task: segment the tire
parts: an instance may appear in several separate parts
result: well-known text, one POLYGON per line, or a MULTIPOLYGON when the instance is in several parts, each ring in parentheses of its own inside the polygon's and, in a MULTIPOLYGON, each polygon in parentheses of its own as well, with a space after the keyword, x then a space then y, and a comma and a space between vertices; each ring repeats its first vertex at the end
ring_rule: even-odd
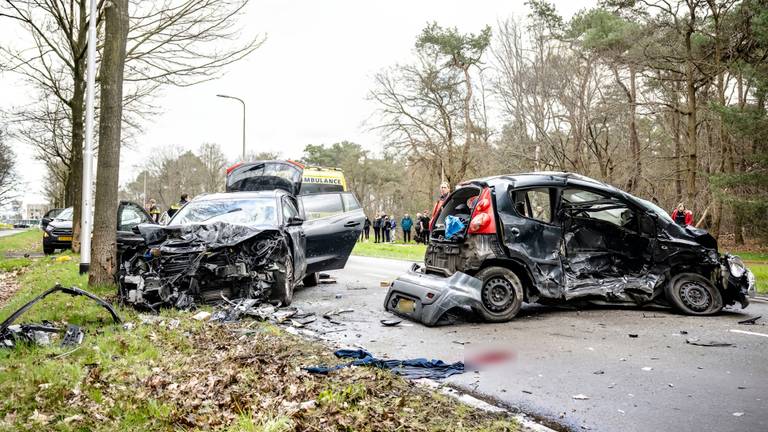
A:
POLYGON ((303 283, 304 287, 313 287, 318 285, 319 283, 319 277, 317 272, 306 275, 305 278, 304 276, 303 283))
POLYGON ((489 267, 482 270, 475 276, 483 282, 481 294, 482 300, 482 306, 478 311, 484 319, 489 322, 505 322, 514 318, 520 310, 523 302, 523 287, 519 277, 511 270, 501 267, 489 267))
POLYGON ((665 293, 668 300, 673 306, 684 314, 693 315, 712 315, 721 311, 723 307, 723 301, 720 293, 707 278, 695 273, 682 273, 673 277, 665 287, 665 293))
POLYGON ((55 248, 43 245, 43 251, 45 255, 50 255, 54 253, 55 252, 55 248))
POLYGON ((292 259, 289 254, 285 260, 284 264, 285 268, 285 272, 275 271, 274 276, 275 281, 270 298, 281 302, 281 306, 289 306, 292 301, 294 287, 293 272, 293 264, 292 259))

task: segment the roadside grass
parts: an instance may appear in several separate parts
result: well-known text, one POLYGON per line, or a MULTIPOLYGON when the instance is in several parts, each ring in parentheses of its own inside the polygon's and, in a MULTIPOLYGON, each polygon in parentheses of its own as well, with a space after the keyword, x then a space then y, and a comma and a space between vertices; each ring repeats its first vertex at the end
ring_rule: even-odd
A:
POLYGON ((768 253, 745 251, 733 251, 732 254, 737 255, 743 259, 746 265, 753 273, 756 279, 756 289, 759 294, 768 294, 768 253))
POLYGON ((38 229, 30 229, 25 231, 0 238, 0 259, 5 259, 7 253, 21 252, 42 253, 42 232, 38 229))
MULTIPOLYGON (((310 375, 300 367, 340 362, 322 345, 288 334, 276 326, 247 319, 226 325, 192 320, 193 312, 163 310, 156 318, 128 308, 115 307, 124 322, 133 324, 127 328, 113 323, 109 313, 89 299, 56 293, 41 301, 20 318, 17 323, 49 321, 61 326, 67 323, 81 325, 87 333, 82 344, 75 348, 58 347, 58 340, 46 347, 21 345, 0 352, 0 430, 114 431, 217 430, 267 432, 308 431, 375 431, 386 430, 431 431, 517 431, 519 426, 507 416, 479 411, 382 370, 370 368, 346 368, 326 376, 310 375)), ((58 282, 66 286, 87 284, 86 277, 78 274, 78 256, 67 252, 58 256, 72 257, 70 261, 46 257, 32 260, 16 277, 21 288, 0 311, 0 322, 27 301, 58 282)), ((115 287, 103 286, 88 290, 115 304, 115 287)), ((8 249, 7 238, 0 238, 0 250, 8 249)))
POLYGON ((426 249, 426 245, 413 243, 406 244, 401 242, 391 243, 376 243, 370 242, 357 242, 351 254, 362 256, 382 258, 386 258, 415 261, 423 261, 426 249))

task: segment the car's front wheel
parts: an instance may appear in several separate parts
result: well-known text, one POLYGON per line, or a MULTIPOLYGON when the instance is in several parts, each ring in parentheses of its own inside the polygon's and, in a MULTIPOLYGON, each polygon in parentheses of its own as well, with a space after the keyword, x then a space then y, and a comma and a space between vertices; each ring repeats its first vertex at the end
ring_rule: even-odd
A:
POLYGON ((719 292, 708 279, 698 274, 692 273, 682 273, 673 277, 667 285, 665 289, 667 298, 670 303, 683 313, 691 315, 711 315, 717 313, 722 310, 723 306, 722 296, 719 292))
POLYGON ((523 300, 523 287, 519 277, 511 270, 501 267, 489 267, 479 272, 476 277, 482 281, 483 285, 481 293, 482 299, 482 308, 478 311, 486 321, 493 322, 505 322, 510 320, 515 317, 521 308, 523 300))
POLYGON ((54 253, 56 248, 44 245, 43 246, 43 251, 45 255, 50 255, 54 253))
POLYGON ((275 281, 270 298, 281 302, 281 306, 288 306, 291 304, 292 300, 294 285, 293 262, 289 254, 284 261, 284 271, 275 271, 274 276, 275 281))

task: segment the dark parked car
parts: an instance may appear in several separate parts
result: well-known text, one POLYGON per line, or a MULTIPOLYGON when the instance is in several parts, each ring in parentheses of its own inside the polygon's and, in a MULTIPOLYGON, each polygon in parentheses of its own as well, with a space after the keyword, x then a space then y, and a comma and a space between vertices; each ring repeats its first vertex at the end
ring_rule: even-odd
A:
MULTIPOLYGON (((72 228, 73 208, 69 207, 61 211, 52 219, 45 223, 43 230, 43 250, 45 254, 52 254, 57 249, 67 249, 71 247, 73 233, 72 228)), ((130 237, 134 236, 132 229, 138 225, 144 223, 152 223, 152 220, 148 213, 138 204, 128 201, 119 201, 116 224, 117 234, 118 239, 126 236, 130 237)))
POLYGON ((338 194, 320 203, 310 202, 299 206, 295 196, 279 187, 269 190, 213 194, 195 198, 176 213, 167 226, 139 225, 136 230, 142 236, 137 240, 125 241, 120 245, 121 265, 118 279, 121 299, 129 304, 150 309, 167 306, 186 308, 197 302, 212 302, 227 299, 252 299, 256 302, 277 301, 284 305, 291 304, 294 287, 304 279, 307 286, 317 282, 316 278, 306 279, 306 275, 319 271, 343 268, 359 234, 363 215, 359 208, 344 213, 342 196, 338 194))
POLYGON ((677 225, 664 210, 651 203, 593 179, 571 173, 529 173, 494 177, 464 182, 448 197, 433 224, 423 267, 417 265, 393 283, 385 300, 385 309, 433 326, 446 312, 455 307, 473 309, 487 321, 498 322, 510 320, 518 313, 523 302, 556 303, 581 300, 602 304, 646 305, 658 304, 671 306, 686 314, 709 315, 737 302, 745 308, 755 292, 754 277, 737 256, 718 254, 716 240, 704 230, 677 225))

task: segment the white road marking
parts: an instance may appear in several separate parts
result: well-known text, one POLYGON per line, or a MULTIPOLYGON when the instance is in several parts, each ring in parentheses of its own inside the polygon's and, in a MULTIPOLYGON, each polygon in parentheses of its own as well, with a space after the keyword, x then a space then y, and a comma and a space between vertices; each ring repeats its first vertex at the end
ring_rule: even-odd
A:
POLYGON ((768 334, 753 332, 748 331, 731 329, 730 332, 757 336, 768 337, 768 334))

